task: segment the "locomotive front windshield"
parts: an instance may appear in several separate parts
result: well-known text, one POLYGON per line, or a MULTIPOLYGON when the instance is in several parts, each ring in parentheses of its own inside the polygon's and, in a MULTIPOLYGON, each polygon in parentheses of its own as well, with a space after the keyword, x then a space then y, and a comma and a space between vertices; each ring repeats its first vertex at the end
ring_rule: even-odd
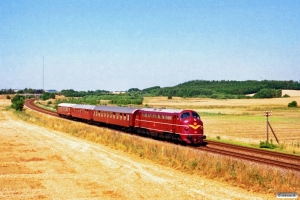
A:
POLYGON ((200 119, 200 115, 199 117, 198 113, 194 112, 189 113, 191 112, 185 112, 181 114, 180 118, 183 119, 190 118, 191 117, 195 119, 200 119))
POLYGON ((193 118, 198 119, 200 119, 200 117, 196 112, 192 112, 192 114, 193 118))
POLYGON ((184 112, 181 116, 180 118, 183 119, 189 118, 190 116, 190 112, 184 112))

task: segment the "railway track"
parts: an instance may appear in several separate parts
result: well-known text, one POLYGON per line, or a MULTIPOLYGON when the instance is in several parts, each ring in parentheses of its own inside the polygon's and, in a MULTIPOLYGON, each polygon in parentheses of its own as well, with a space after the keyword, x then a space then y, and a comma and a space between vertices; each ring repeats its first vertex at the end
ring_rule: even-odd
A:
MULTIPOLYGON (((300 156, 269 151, 265 150, 239 146, 230 144, 220 143, 221 142, 206 141, 208 145, 202 146, 197 148, 198 150, 213 153, 245 160, 252 162, 260 163, 273 166, 274 167, 278 167, 284 169, 300 172, 300 156)), ((57 113, 53 111, 47 110, 40 107, 35 104, 35 99, 30 99, 25 102, 25 106, 29 108, 52 116, 59 117, 57 113)))
POLYGON ((207 146, 203 147, 200 147, 199 150, 218 154, 236 158, 252 162, 260 163, 275 167, 277 167, 289 170, 300 172, 300 157, 298 156, 287 154, 280 153, 276 152, 271 152, 266 150, 256 149, 248 147, 244 147, 216 142, 208 141, 207 146))
POLYGON ((33 110, 46 114, 57 117, 59 117, 57 113, 56 112, 44 109, 36 105, 35 102, 36 99, 30 99, 25 102, 25 106, 33 110))

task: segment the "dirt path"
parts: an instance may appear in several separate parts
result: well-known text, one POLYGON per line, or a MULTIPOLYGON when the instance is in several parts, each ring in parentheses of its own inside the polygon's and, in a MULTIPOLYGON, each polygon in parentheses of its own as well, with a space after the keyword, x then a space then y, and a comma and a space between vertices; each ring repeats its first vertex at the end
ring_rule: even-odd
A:
POLYGON ((0 109, 0 199, 223 199, 272 199, 271 197, 261 194, 256 194, 212 180, 200 178, 157 165, 149 161, 140 159, 134 156, 102 146, 69 136, 63 133, 51 130, 25 123, 17 119, 9 112, 0 109))

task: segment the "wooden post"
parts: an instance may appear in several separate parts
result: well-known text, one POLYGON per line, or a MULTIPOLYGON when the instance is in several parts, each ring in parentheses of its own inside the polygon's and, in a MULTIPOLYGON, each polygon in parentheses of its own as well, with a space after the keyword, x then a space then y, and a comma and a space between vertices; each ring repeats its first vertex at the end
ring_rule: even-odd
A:
POLYGON ((269 121, 269 116, 272 116, 272 111, 265 111, 266 121, 266 135, 267 141, 266 139, 267 143, 269 141, 268 130, 269 126, 271 130, 278 144, 279 144, 279 141, 272 127, 271 126, 270 122, 269 121))
POLYGON ((270 141, 269 140, 268 134, 268 130, 269 124, 268 117, 272 115, 272 111, 265 111, 266 121, 266 142, 270 141))

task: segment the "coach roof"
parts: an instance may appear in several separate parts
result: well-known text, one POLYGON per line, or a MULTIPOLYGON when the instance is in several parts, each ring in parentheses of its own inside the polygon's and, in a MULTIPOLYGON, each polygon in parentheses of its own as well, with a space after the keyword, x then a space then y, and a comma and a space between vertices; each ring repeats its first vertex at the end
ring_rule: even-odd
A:
POLYGON ((72 107, 72 108, 76 108, 83 109, 93 110, 96 106, 91 105, 87 105, 77 104, 73 106, 72 107))
POLYGON ((67 103, 62 103, 58 104, 58 106, 63 107, 72 107, 76 105, 77 104, 67 103))
POLYGON ((113 112, 122 113, 132 114, 136 111, 140 109, 136 108, 123 107, 115 106, 96 106, 94 109, 94 110, 99 111, 113 112))

